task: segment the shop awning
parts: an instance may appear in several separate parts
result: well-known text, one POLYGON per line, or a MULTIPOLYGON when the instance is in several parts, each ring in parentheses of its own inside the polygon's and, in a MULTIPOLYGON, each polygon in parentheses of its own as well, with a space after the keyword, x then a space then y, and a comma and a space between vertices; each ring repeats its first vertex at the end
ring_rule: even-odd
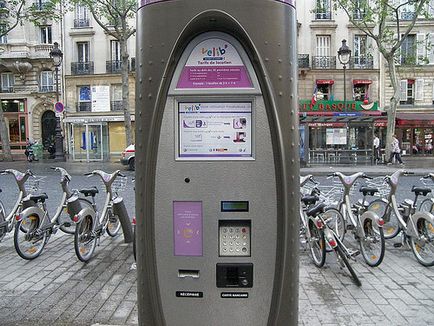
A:
POLYGON ((434 126, 434 113, 397 113, 397 125, 400 126, 409 126, 430 127, 434 126))
POLYGON ((325 84, 326 85, 332 85, 334 84, 334 80, 328 79, 317 79, 316 82, 317 85, 325 84))
POLYGON ((300 117, 300 123, 307 123, 311 126, 314 126, 314 124, 319 124, 317 125, 326 124, 347 123, 351 122, 370 123, 374 123, 377 119, 381 119, 381 116, 366 115, 350 116, 338 116, 316 115, 305 115, 300 117))
POLYGON ((353 82, 354 85, 359 84, 363 84, 368 85, 372 83, 372 80, 366 79, 354 79, 353 82))

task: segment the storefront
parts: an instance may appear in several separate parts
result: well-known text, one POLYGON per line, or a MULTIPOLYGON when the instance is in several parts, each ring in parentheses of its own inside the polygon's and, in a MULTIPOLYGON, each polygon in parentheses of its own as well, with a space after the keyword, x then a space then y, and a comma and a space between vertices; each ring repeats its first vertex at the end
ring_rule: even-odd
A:
POLYGON ((26 103, 26 100, 22 99, 4 99, 0 101, 3 112, 10 143, 11 150, 15 150, 20 151, 25 149, 26 144, 26 140, 28 136, 28 115, 26 103))
POLYGON ((304 151, 302 158, 305 162, 314 163, 361 163, 371 161, 373 155, 372 146, 374 132, 377 131, 376 121, 384 118, 378 108, 377 102, 359 101, 321 101, 301 100, 299 109, 300 115, 300 125, 304 132, 301 136, 302 143, 304 144, 304 151))
POLYGON ((77 117, 69 117, 65 119, 67 134, 67 139, 70 158, 75 161, 98 161, 117 160, 120 156, 121 152, 125 149, 125 132, 123 116, 119 115, 113 116, 99 116, 77 117))
POLYGON ((402 155, 422 156, 434 156, 433 149, 434 125, 434 113, 401 113, 397 113, 396 126, 396 134, 401 143, 402 155))

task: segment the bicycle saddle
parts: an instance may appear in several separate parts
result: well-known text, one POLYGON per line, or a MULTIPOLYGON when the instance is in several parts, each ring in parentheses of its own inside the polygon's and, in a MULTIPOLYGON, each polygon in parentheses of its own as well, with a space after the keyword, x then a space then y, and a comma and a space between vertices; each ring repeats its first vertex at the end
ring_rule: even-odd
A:
POLYGON ((426 196, 427 194, 432 192, 432 190, 430 188, 418 187, 413 186, 411 190, 411 191, 415 193, 415 195, 419 196, 420 195, 426 196))
POLYGON ((319 203, 319 204, 310 209, 309 208, 306 212, 307 216, 315 217, 315 216, 319 215, 319 214, 324 212, 324 210, 327 205, 324 203, 319 203))
POLYGON ((84 194, 85 197, 91 196, 93 197, 99 192, 97 188, 93 187, 95 188, 88 188, 79 190, 80 193, 84 194))
POLYGON ((371 197, 372 196, 376 193, 379 192, 378 188, 377 188, 362 186, 359 190, 359 192, 363 193, 363 194, 365 197, 368 193, 371 197))
POLYGON ((44 202, 48 197, 49 196, 45 193, 41 193, 43 194, 33 194, 29 195, 29 199, 35 202, 39 202, 37 201, 44 202))
POLYGON ((316 203, 319 199, 319 197, 314 195, 306 195, 302 197, 301 200, 306 206, 309 206, 316 203))

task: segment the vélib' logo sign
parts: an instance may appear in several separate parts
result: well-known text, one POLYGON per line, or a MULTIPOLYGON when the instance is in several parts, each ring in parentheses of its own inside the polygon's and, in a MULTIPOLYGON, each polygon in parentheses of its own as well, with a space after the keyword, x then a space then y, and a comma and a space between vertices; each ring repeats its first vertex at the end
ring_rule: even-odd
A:
POLYGON ((227 52, 228 44, 224 44, 223 47, 219 46, 218 47, 206 48, 202 48, 201 53, 203 55, 205 55, 206 56, 202 59, 205 60, 223 60, 226 53, 227 52))

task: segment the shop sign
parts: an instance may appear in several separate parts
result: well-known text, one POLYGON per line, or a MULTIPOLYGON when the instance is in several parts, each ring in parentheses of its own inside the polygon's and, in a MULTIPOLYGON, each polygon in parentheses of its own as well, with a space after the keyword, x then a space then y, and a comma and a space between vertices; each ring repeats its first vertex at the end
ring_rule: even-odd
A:
POLYGON ((405 120, 397 119, 397 123, 395 123, 399 126, 420 127, 430 127, 434 126, 434 120, 405 120))
POLYGON ((319 100, 314 105, 310 99, 308 100, 299 100, 299 111, 302 112, 352 112, 359 111, 363 112, 378 111, 378 102, 365 103, 361 101, 327 101, 319 100))
POLYGON ((387 120, 377 120, 375 121, 374 122, 374 127, 387 127, 387 120))
POLYGON ((345 127, 346 125, 345 123, 337 122, 312 122, 307 124, 309 125, 307 126, 312 127, 334 127, 338 128, 341 127, 345 127))

